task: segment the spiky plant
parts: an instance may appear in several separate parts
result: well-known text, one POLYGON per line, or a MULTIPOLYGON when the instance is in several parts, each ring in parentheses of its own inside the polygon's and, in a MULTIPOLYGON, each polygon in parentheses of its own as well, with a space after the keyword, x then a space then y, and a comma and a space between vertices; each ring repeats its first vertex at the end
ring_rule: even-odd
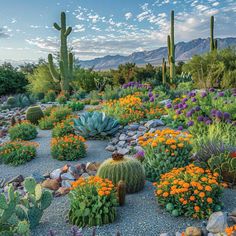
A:
POLYGON ((162 65, 162 83, 165 84, 166 84, 166 69, 167 71, 166 67, 166 63, 165 58, 163 58, 162 65))
POLYGON ((117 193, 119 205, 122 206, 125 204, 126 190, 126 185, 124 181, 122 180, 120 180, 117 185, 117 193))
POLYGON ((34 124, 38 124, 38 122, 43 116, 44 118, 44 114, 40 106, 31 106, 33 107, 29 107, 26 112, 26 119, 30 121, 30 122, 34 124))
POLYGON ((126 157, 118 153, 114 153, 113 155, 112 153, 112 158, 110 158, 104 161, 99 168, 97 174, 99 176, 102 178, 107 178, 112 181, 116 186, 120 180, 124 181, 126 184, 126 192, 129 193, 134 193, 139 191, 144 188, 145 175, 144 170, 140 162, 136 160, 129 157, 126 157))
POLYGON ((217 50, 217 39, 214 39, 214 16, 211 16, 210 25, 210 51, 213 52, 215 50, 217 50))

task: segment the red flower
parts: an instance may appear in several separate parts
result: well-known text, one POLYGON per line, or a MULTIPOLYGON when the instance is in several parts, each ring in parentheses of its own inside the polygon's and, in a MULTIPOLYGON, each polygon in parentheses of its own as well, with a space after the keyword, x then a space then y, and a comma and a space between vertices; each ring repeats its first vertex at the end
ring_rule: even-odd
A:
POLYGON ((236 158, 236 151, 235 151, 231 153, 230 154, 231 159, 232 158, 236 158))

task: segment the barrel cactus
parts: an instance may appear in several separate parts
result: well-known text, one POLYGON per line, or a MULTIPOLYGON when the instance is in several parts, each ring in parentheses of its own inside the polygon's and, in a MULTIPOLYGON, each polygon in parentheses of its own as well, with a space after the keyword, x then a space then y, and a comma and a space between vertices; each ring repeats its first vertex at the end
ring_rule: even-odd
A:
POLYGON ((9 97, 8 97, 7 101, 7 105, 11 107, 12 107, 16 106, 16 98, 11 96, 9 97))
POLYGON ((84 137, 87 138, 94 138, 110 136, 116 133, 120 127, 118 121, 111 117, 105 115, 105 113, 95 112, 87 112, 83 114, 77 119, 74 119, 74 126, 78 133, 84 137))
POLYGON ((33 107, 29 107, 27 110, 26 115, 26 119, 30 121, 30 122, 34 124, 38 124, 38 122, 44 115, 43 111, 42 111, 40 106, 31 106, 33 107))
POLYGON ((107 178, 113 182, 114 184, 118 184, 119 181, 122 180, 126 183, 126 192, 129 193, 134 193, 139 191, 144 188, 145 175, 144 170, 140 162, 134 159, 130 158, 118 153, 114 153, 113 155, 112 153, 112 158, 110 158, 104 161, 101 165, 98 170, 97 175, 102 178, 107 178))

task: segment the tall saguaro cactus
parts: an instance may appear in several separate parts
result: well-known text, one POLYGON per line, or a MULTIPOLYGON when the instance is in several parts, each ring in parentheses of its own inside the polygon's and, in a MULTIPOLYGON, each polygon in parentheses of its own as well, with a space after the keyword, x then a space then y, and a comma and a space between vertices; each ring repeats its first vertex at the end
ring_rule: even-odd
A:
POLYGON ((213 52, 215 50, 217 50, 217 41, 218 40, 214 39, 214 16, 211 16, 210 25, 210 51, 213 52))
POLYGON ((175 77, 175 51, 174 34, 174 12, 172 9, 171 14, 171 29, 170 36, 169 34, 167 38, 168 50, 168 60, 170 68, 170 82, 172 83, 175 77))
POLYGON ((65 12, 61 12, 61 23, 60 27, 57 23, 54 23, 54 28, 59 31, 60 31, 61 44, 60 49, 60 59, 59 63, 60 73, 58 72, 53 63, 53 58, 52 54, 48 54, 48 59, 50 72, 55 82, 59 82, 61 87, 61 90, 67 93, 71 92, 70 91, 70 85, 71 81, 73 78, 73 54, 68 52, 67 42, 67 38, 71 32, 72 31, 72 27, 67 28, 66 23, 66 16, 65 12))

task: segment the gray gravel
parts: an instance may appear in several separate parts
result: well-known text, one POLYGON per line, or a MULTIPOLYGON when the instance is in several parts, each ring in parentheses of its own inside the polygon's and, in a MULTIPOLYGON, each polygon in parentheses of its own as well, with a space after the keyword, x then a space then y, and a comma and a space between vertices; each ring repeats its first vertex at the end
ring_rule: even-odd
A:
MULTIPOLYGON (((155 199, 151 183, 147 182, 144 190, 138 193, 127 196, 126 205, 118 208, 118 216, 116 221, 111 224, 98 227, 96 231, 98 236, 114 236, 118 230, 122 236, 155 236, 165 232, 180 232, 188 226, 200 226, 202 222, 182 217, 175 218, 158 206, 155 199)), ((78 163, 76 162, 63 162, 55 160, 50 157, 50 131, 39 131, 39 135, 34 141, 40 143, 37 158, 26 164, 18 167, 12 167, 4 165, 0 165, 0 177, 12 177, 18 174, 22 174, 25 176, 29 176, 35 171, 43 174, 54 169, 62 166, 67 163, 78 163)), ((56 236, 67 236, 71 235, 69 232, 71 225, 68 224, 66 219, 69 206, 69 201, 67 196, 63 197, 55 198, 53 202, 49 208, 45 210, 41 223, 37 228, 32 231, 32 236, 47 236, 50 229, 56 232, 56 236)), ((110 156, 110 153, 104 150, 108 142, 106 141, 88 141, 88 154, 86 158, 79 161, 79 162, 100 161, 110 156)), ((236 190, 225 190, 223 201, 225 204, 225 211, 229 211, 236 207, 236 190)), ((92 236, 92 228, 85 228, 83 232, 85 236, 92 236)))

